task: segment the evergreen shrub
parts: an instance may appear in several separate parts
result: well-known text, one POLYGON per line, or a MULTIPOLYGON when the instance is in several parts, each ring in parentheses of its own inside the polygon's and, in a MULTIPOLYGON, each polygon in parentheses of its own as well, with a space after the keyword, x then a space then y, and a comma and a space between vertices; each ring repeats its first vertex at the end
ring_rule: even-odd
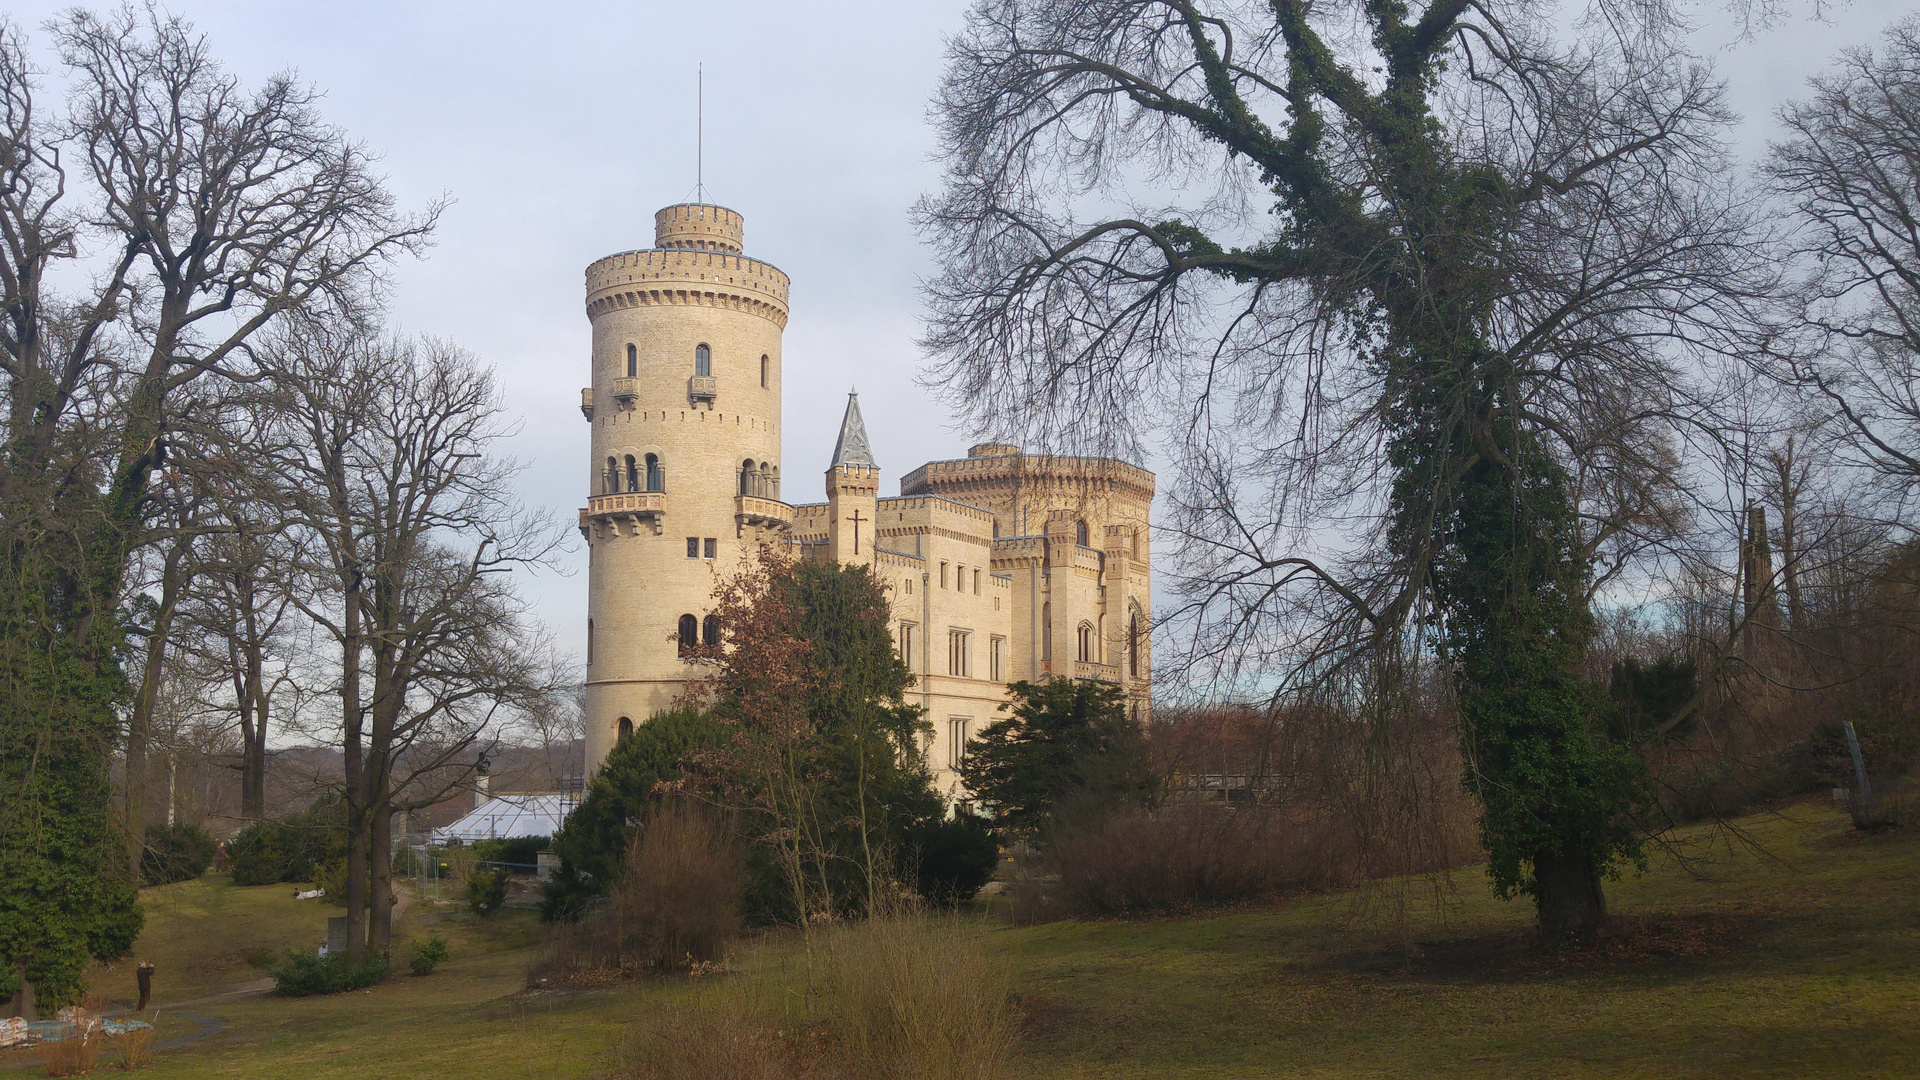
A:
POLYGON ((551 838, 547 836, 531 836, 483 840, 473 843, 470 848, 476 860, 506 864, 508 869, 513 873, 525 876, 536 873, 539 853, 550 847, 551 838))
POLYGON ((949 819, 934 818, 923 822, 907 830, 903 852, 902 877, 913 881, 921 897, 930 902, 945 905, 959 904, 971 900, 992 877, 999 862, 1000 844, 985 819, 963 812, 949 819))
POLYGON ((392 971, 389 960, 379 952, 370 950, 357 961, 342 953, 321 956, 304 952, 290 952, 284 961, 269 972, 275 981, 275 993, 285 996, 310 996, 330 994, 365 988, 384 981, 392 971))
POLYGON ((327 864, 346 857, 345 807, 338 799, 323 799, 313 804, 306 812, 280 821, 262 820, 241 830, 227 846, 233 882, 238 886, 313 881, 327 864))
POLYGON ((416 977, 430 975, 438 965, 450 958, 450 951, 445 940, 438 936, 434 936, 416 944, 408 966, 416 977))
POLYGON ((467 885, 467 900, 470 910, 483 917, 492 914, 504 905, 511 873, 503 868, 479 866, 470 873, 467 885))
POLYGON ((204 873, 213 860, 217 845, 216 839, 198 825, 182 822, 174 825, 154 824, 146 828, 141 870, 143 884, 151 886, 175 883, 196 879, 204 873))

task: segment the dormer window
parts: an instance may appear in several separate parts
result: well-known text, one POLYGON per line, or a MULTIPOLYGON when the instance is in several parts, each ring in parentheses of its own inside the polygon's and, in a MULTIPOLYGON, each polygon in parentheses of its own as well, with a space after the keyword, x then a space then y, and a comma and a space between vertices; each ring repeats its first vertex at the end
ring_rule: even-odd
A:
POLYGON ((697 346, 695 352, 695 377, 711 377, 711 350, 707 344, 703 343, 697 346))

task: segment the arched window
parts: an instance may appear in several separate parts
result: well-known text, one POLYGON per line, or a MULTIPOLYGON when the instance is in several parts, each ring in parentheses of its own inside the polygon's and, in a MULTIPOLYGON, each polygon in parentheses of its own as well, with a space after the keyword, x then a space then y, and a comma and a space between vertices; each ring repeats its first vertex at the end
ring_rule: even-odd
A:
POLYGON ((747 459, 743 463, 739 479, 739 494, 743 496, 753 496, 759 494, 755 487, 757 476, 752 459, 747 459))
POLYGON ((759 467, 758 484, 758 492, 762 497, 778 499, 774 488, 772 468, 769 463, 763 461, 759 467))
POLYGON ((628 717, 619 717, 617 730, 619 739, 623 739, 631 735, 634 729, 633 721, 628 717))
POLYGON ((1095 662, 1095 629, 1090 623, 1082 622, 1079 626, 1077 632, 1077 660, 1081 662, 1095 662))
POLYGON ((683 614, 678 621, 678 651, 681 656, 687 656, 698 646, 699 620, 693 614, 683 614))
POLYGON ((626 490, 630 492, 640 492, 640 474, 637 462, 633 456, 629 455, 625 457, 626 485, 626 490))
POLYGON ((626 375, 630 378, 637 376, 637 347, 630 342, 626 347, 626 375))
POLYGON ((774 466, 772 469, 771 481, 772 485, 771 492, 771 497, 776 500, 781 499, 780 476, 779 466, 774 466))
POLYGON ((1051 619, 1050 602, 1043 602, 1041 617, 1041 657, 1045 660, 1051 660, 1051 619))
POLYGON ((711 375, 711 350, 707 344, 703 343, 696 346, 695 357, 695 375, 703 377, 711 375))
POLYGON ((770 364, 769 357, 764 354, 760 359, 760 385, 764 388, 769 386, 769 376, 770 364))
POLYGON ((718 648, 721 643, 721 633, 720 624, 717 615, 710 614, 704 619, 702 636, 704 645, 713 648, 718 648))
POLYGON ((610 456, 606 462, 606 472, 604 478, 604 493, 618 493, 621 489, 621 481, 619 465, 616 459, 610 456))
POLYGON ((1127 645, 1128 669, 1129 677, 1139 678, 1140 666, 1140 636, 1139 613, 1135 610, 1129 614, 1127 645))
POLYGON ((594 621, 590 618, 587 630, 586 653, 586 663, 590 665, 593 661, 594 631, 594 621))
POLYGON ((1083 547, 1089 546, 1089 534, 1087 525, 1083 520, 1076 522, 1075 540, 1077 545, 1083 547))
POLYGON ((657 455, 653 454, 647 454, 644 459, 645 469, 646 490, 650 492, 664 492, 664 467, 657 455))

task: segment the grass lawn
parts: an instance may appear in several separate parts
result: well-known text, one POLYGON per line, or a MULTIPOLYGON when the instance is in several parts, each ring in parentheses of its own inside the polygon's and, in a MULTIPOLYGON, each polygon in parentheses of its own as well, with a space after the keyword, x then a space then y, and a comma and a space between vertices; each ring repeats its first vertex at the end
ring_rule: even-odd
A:
MULTIPOLYGON (((1690 874, 1670 852, 1608 890, 1619 932, 1600 946, 1550 957, 1529 946, 1530 907, 1493 901, 1478 870, 1457 873, 1443 903, 1419 896, 1402 906, 1390 894, 1309 899, 1268 910, 1193 918, 997 929, 991 937, 1012 966, 1027 1022, 1018 1071, 1029 1077, 1882 1077, 1920 1075, 1920 832, 1855 837, 1841 816, 1817 806, 1742 821, 1763 855, 1702 829, 1678 837, 1690 874)), ((521 993, 538 930, 529 913, 508 911, 482 922, 455 908, 414 904, 401 920, 402 937, 441 933, 455 957, 426 979, 402 974, 374 990, 319 1000, 214 995, 261 979, 245 957, 250 948, 312 947, 337 909, 292 900, 290 887, 236 888, 212 878, 143 892, 149 924, 135 955, 158 963, 157 1003, 192 1002, 162 1015, 167 1038, 224 1023, 218 1034, 159 1051, 151 1077, 429 1077, 575 1078, 601 1073, 624 1020, 670 996, 785 985, 795 977, 795 942, 781 935, 742 944, 730 978, 665 981, 578 993, 521 993)), ((110 999, 132 997, 132 960, 95 973, 95 993, 110 999)))

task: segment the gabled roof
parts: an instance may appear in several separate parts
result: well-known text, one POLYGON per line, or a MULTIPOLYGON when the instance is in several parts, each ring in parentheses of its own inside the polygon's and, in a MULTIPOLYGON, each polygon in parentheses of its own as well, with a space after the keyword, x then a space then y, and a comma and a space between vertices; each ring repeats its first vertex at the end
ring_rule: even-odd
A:
POLYGON ((566 817, 578 804, 579 796, 571 793, 523 793, 498 795, 451 825, 433 831, 433 839, 441 844, 453 839, 468 843, 480 840, 554 835, 562 825, 566 817))
POLYGON ((851 466, 877 467, 874 461, 855 390, 850 392, 848 403, 830 467, 851 466))

